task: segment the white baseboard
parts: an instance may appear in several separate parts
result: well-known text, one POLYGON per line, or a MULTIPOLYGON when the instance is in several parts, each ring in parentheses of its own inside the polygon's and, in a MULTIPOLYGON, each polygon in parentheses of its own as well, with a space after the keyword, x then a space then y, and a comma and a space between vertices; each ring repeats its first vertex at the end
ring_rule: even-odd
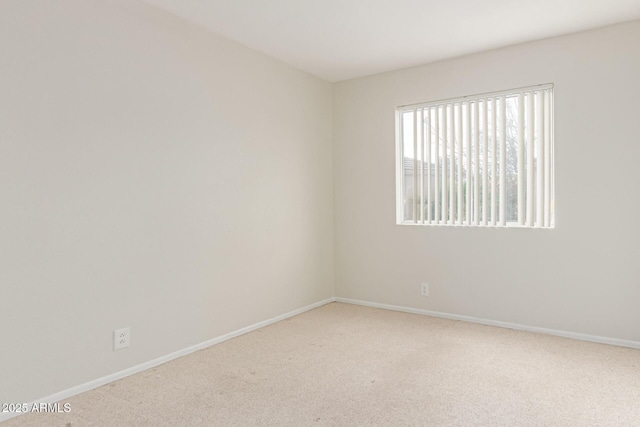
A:
MULTIPOLYGON (((42 398, 28 404, 29 409, 35 404, 44 403, 54 403, 84 392, 89 391, 109 383, 157 366, 178 358, 250 332, 316 308, 335 301, 335 298, 332 297, 269 319, 237 330, 178 351, 103 377, 42 398)), ((0 422, 5 421, 16 416, 21 415, 21 413, 0 413, 0 422)))
POLYGON ((378 303, 366 301, 337 297, 336 302, 345 303, 383 309, 423 315, 462 321, 486 325, 539 333, 592 342, 632 348, 636 349, 640 349, 640 342, 619 339, 565 331, 551 329, 512 323, 479 318, 468 316, 445 313, 399 306, 378 303))

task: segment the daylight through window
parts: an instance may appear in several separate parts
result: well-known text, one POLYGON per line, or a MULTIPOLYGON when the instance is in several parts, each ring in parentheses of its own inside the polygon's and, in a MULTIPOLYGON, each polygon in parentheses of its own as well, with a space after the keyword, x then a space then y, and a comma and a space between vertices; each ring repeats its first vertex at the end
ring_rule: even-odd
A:
POLYGON ((406 106, 397 108, 397 155, 398 185, 397 209, 398 223, 406 224, 548 228, 554 228, 553 86, 548 84, 526 88, 406 106))

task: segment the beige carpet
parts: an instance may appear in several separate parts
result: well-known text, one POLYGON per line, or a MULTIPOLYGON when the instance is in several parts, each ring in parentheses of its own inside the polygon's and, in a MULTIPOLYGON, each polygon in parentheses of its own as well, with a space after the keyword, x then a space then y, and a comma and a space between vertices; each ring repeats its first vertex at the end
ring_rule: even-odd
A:
POLYGON ((337 303, 333 303, 69 399, 72 410, 69 414, 29 414, 4 422, 1 427, 26 426, 358 426, 380 425, 389 426, 640 426, 640 351, 531 333, 337 303))

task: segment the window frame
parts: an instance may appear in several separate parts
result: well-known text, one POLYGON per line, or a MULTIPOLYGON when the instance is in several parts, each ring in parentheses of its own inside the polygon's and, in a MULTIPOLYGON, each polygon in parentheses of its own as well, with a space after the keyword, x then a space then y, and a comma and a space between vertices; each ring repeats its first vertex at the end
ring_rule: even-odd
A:
MULTIPOLYGON (((479 94, 398 106, 395 110, 396 170, 396 224, 401 225, 472 227, 507 228, 546 229, 554 229, 556 224, 555 181, 554 109, 554 83, 542 84, 512 89, 488 92, 479 94), (482 140, 483 150, 488 141, 489 135, 495 144, 499 136, 503 140, 501 148, 508 152, 507 144, 513 144, 513 140, 508 138, 508 133, 502 131, 496 127, 494 118, 494 129, 488 126, 481 131, 477 121, 472 125, 472 104, 474 114, 482 107, 490 112, 484 111, 484 115, 495 114, 499 115, 498 106, 504 110, 509 103, 508 99, 517 97, 518 101, 516 105, 518 112, 518 128, 523 129, 527 123, 527 136, 520 132, 516 141, 519 158, 526 142, 527 150, 529 145, 529 140, 534 141, 532 150, 536 150, 532 158, 535 163, 535 172, 527 177, 527 183, 532 180, 535 190, 531 192, 536 204, 543 198, 543 202, 539 204, 543 210, 542 216, 536 208, 532 207, 528 209, 536 209, 532 222, 530 222, 528 213, 526 223, 523 223, 519 204, 524 202, 523 193, 519 187, 515 200, 518 206, 517 221, 509 221, 503 210, 498 220, 493 219, 493 214, 490 221, 470 217, 468 209, 464 218, 455 215, 455 210, 451 206, 436 204, 434 209, 439 211, 443 208, 443 214, 448 218, 434 223, 433 219, 429 222, 424 219, 427 214, 421 212, 426 204, 425 195, 425 190, 421 190, 421 194, 416 200, 413 214, 414 218, 407 219, 405 211, 406 192, 405 187, 405 160, 405 144, 403 132, 403 114, 414 112, 414 121, 418 116, 422 126, 426 126, 427 118, 430 124, 433 116, 436 121, 447 124, 445 129, 436 130, 437 134, 433 133, 429 123, 428 131, 431 138, 438 137, 438 146, 448 150, 444 156, 438 156, 437 164, 431 162, 432 146, 427 147, 427 142, 434 144, 424 133, 419 139, 414 129, 414 151, 420 145, 424 145, 419 148, 425 150, 419 160, 414 160, 414 188, 419 181, 421 189, 425 182, 425 171, 424 166, 427 162, 425 155, 429 158, 428 174, 431 181, 434 165, 436 170, 445 169, 441 165, 445 163, 458 168, 458 164, 454 164, 456 156, 455 151, 459 143, 460 157, 464 157, 463 135, 470 139, 472 138, 471 133, 475 134, 474 144, 470 146, 473 152, 480 150, 482 140), (444 133, 452 136, 450 145, 446 145, 447 137, 442 141, 444 133), (418 173, 416 167, 417 162, 421 163, 420 179, 415 177, 418 173), (541 155, 542 160, 541 172, 537 172, 539 163, 536 159, 541 155), (465 132, 457 133, 455 128, 460 129, 465 123, 465 132), (527 105, 527 119, 522 118, 527 105), (542 181, 537 180, 538 173, 544 177, 542 181), (440 110, 444 111, 444 120, 440 116, 440 110), (542 182, 542 191, 538 190, 540 182, 542 182), (538 152, 538 145, 544 147, 538 152), (425 117, 425 108, 429 111, 425 117), (467 120, 463 122, 463 113, 467 120), (420 218, 415 217, 421 211, 420 218), (519 144, 523 144, 523 148, 519 148, 519 144), (538 197, 538 191, 543 195, 538 197), (436 115, 431 116, 434 110, 436 115), (422 113, 416 113, 419 109, 422 113), (431 152, 427 156, 426 151, 431 152), (523 102, 526 96, 527 101, 523 102), (519 113, 522 107, 523 112, 519 113), (521 119, 523 124, 519 124, 521 119), (466 105, 466 109, 462 106, 466 105), (418 114, 422 114, 421 118, 418 114)), ((465 199, 468 197, 475 198, 473 203, 479 203, 477 199, 478 193, 473 194, 473 190, 466 189, 470 183, 456 175, 455 169, 452 174, 457 177, 451 185, 452 190, 458 181, 466 183, 461 197, 465 199), (472 196, 467 196, 468 191, 472 192, 472 196)), ((489 175, 486 170, 490 165, 477 163, 473 165, 473 182, 480 180, 480 176, 489 175), (477 171, 482 168, 482 172, 477 171)), ((440 191, 440 186, 434 190, 431 189, 432 182, 427 180, 426 191, 431 195, 440 191)), ((500 202, 505 204, 505 210, 510 200, 506 193, 506 186, 500 202)), ((502 129, 506 129, 507 116, 503 111, 504 115, 500 117, 502 129)), ((442 194, 453 194, 454 198, 460 199, 456 192, 452 193, 445 186, 442 194)), ((497 174, 490 177, 493 190, 500 187, 492 182, 498 179, 497 174)), ((518 164, 516 179, 519 183, 520 176, 524 171, 518 164)), ((466 165, 471 170, 472 159, 469 151, 466 165)), ((506 172, 506 164, 510 163, 503 158, 505 165, 503 172, 506 172)), ((467 210, 468 199, 465 208, 458 208, 458 215, 461 209, 467 210)), ((534 204, 527 200, 527 207, 534 204)), ((417 153, 413 153, 414 158, 419 157, 417 153)), ((485 189, 483 185, 482 192, 484 198, 485 189)), ((468 177, 471 172, 464 170, 468 177)), ((497 148, 494 144, 493 149, 498 152, 497 148)), ((532 187, 527 187, 528 194, 532 187)), ((414 197, 418 190, 414 189, 414 197)), ((528 159, 531 153, 526 153, 528 159)), ((461 165, 465 160, 459 160, 461 165)), ((413 123, 416 128, 419 124, 413 123)), ((446 182, 446 178, 442 179, 446 182)))

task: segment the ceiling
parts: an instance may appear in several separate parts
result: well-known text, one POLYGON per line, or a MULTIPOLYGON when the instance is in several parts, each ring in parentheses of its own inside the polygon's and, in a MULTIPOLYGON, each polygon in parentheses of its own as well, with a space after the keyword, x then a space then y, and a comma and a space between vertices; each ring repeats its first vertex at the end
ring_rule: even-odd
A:
POLYGON ((163 0, 144 0, 217 33, 323 79, 334 82, 441 60, 462 55, 569 33, 640 18, 640 0, 163 0))

